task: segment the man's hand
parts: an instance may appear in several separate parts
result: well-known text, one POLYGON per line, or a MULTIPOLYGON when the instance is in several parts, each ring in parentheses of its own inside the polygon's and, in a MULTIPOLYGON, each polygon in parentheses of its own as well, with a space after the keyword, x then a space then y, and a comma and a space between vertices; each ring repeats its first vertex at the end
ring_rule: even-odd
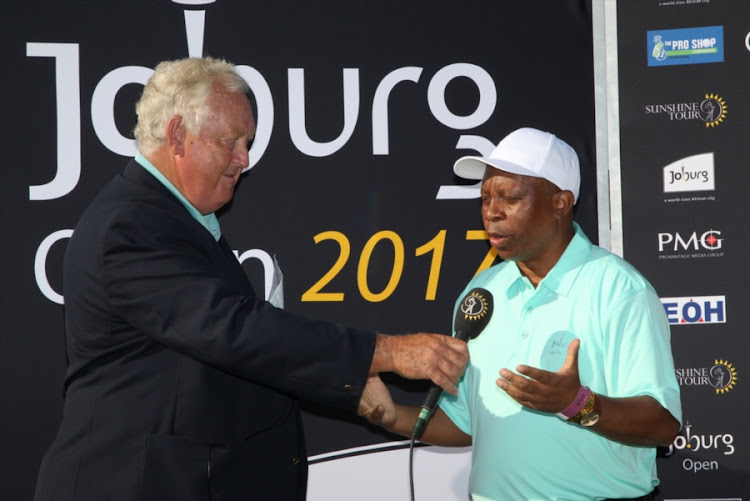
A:
POLYGON ((453 395, 457 394, 457 384, 464 371, 469 359, 468 347, 465 342, 449 336, 439 334, 418 333, 418 334, 390 336, 378 334, 376 344, 375 351, 370 369, 370 376, 383 372, 394 372, 406 378, 413 379, 429 379, 444 390, 453 395))
POLYGON ((578 369, 578 351, 580 343, 580 339, 574 339, 569 345, 566 360, 559 372, 551 372, 523 365, 516 366, 517 374, 505 368, 500 370, 501 378, 497 379, 496 384, 505 391, 508 395, 519 403, 527 407, 545 412, 555 413, 566 409, 575 398, 581 386, 578 369))
POLYGON ((358 415, 363 417, 373 424, 389 429, 396 422, 397 416, 397 411, 389 391, 378 375, 368 377, 365 387, 361 396, 357 411, 358 415))

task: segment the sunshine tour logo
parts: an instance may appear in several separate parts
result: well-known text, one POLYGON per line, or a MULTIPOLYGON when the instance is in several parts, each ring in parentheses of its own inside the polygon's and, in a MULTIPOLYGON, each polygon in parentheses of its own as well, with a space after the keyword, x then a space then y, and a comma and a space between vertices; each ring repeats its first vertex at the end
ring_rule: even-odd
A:
POLYGON ((707 93, 702 100, 664 104, 649 104, 645 106, 644 111, 647 116, 662 116, 667 117, 671 121, 679 122, 684 121, 696 121, 704 123, 706 128, 720 125, 725 119, 727 115, 727 104, 721 97, 715 94, 707 93))
POLYGON ((706 296, 678 297, 660 298, 670 324, 677 325, 688 325, 718 323, 726 323, 726 313, 725 296, 706 296))
POLYGON ((713 365, 709 367, 703 367, 681 368, 675 369, 675 373, 680 386, 701 387, 707 387, 713 389, 716 395, 722 395, 728 392, 734 388, 738 380, 737 370, 729 361, 721 359, 715 359, 713 365))

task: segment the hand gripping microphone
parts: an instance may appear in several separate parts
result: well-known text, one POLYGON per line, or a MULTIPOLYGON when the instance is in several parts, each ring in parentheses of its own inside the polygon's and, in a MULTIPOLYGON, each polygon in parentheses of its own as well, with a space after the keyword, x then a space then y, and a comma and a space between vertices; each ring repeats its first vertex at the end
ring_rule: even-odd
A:
MULTIPOLYGON (((481 333, 488 323, 492 314, 493 308, 492 294, 484 288, 473 288, 464 298, 459 305, 454 322, 455 337, 464 341, 475 338, 481 333)), ((426 425, 435 409, 442 391, 439 386, 433 384, 428 393, 414 427, 411 437, 418 439, 423 432, 426 425)))

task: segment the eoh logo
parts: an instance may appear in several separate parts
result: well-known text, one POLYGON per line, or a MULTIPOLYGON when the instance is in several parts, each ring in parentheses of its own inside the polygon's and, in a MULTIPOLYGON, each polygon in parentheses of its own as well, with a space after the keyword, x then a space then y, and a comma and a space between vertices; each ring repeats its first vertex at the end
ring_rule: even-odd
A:
POLYGON ((715 189, 714 166, 714 152, 685 157, 668 165, 663 168, 663 189, 664 193, 702 191, 711 191, 715 189))
POLYGON ((666 313, 669 323, 673 325, 688 325, 722 323, 726 323, 726 313, 725 296, 706 296, 676 297, 660 298, 666 313))
POLYGON ((648 66, 682 65, 721 62, 724 62, 724 51, 723 26, 711 26, 694 28, 659 30, 652 30, 647 32, 648 66))

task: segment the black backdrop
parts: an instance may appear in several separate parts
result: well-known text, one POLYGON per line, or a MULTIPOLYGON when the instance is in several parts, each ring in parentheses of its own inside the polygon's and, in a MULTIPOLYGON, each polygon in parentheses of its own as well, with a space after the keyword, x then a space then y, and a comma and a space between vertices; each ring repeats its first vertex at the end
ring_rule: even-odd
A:
MULTIPOLYGON (((429 2, 280 2, 259 4, 226 0, 96 2, 36 0, 2 7, 0 46, 7 57, 1 86, 6 97, 2 136, 6 178, 1 188, 6 228, 2 249, 4 272, 0 342, 0 499, 30 500, 40 458, 52 439, 60 417, 62 380, 65 365, 60 265, 67 237, 96 191, 123 167, 132 148, 133 106, 145 78, 158 61, 202 54, 225 58, 246 68, 257 103, 258 135, 252 168, 244 175, 231 205, 219 215, 223 231, 239 255, 276 256, 284 274, 286 308, 300 313, 387 332, 450 330, 453 300, 489 252, 487 244, 466 231, 481 230, 477 202, 466 183, 452 175, 452 162, 461 155, 476 153, 522 125, 554 131, 579 151, 584 185, 575 217, 592 240, 597 241, 591 1, 582 0, 429 2), (456 195, 455 184, 470 192, 468 199, 456 195), (344 297, 314 296, 316 283, 320 292, 344 297)), ((726 0, 693 9, 661 8, 656 0, 638 2, 648 17, 621 8, 621 89, 624 111, 633 107, 632 129, 623 126, 624 250, 667 297, 730 295, 731 281, 677 279, 679 265, 653 257, 655 233, 695 231, 677 224, 645 230, 643 211, 665 213, 659 197, 641 208, 642 183, 630 177, 630 169, 647 168, 658 174, 650 183, 659 183, 660 166, 687 154, 675 139, 646 149, 642 91, 625 76, 632 71, 648 93, 662 88, 661 77, 678 79, 670 85, 673 98, 650 94, 645 104, 703 97, 700 82, 683 85, 695 75, 669 77, 671 68, 646 68, 645 29, 683 27, 670 17, 714 15, 741 25, 726 0)), ((727 445, 712 450, 722 471, 686 472, 680 462, 689 457, 684 447, 660 462, 665 494, 702 489, 708 494, 742 492, 739 474, 748 473, 738 418, 716 419, 712 410, 736 416, 742 389, 716 396, 706 388, 686 392, 686 413, 695 434, 733 435, 734 455, 724 455, 727 445)), ((366 426, 357 419, 307 405, 305 415, 310 455, 315 456, 396 440, 366 426)), ((715 366, 713 356, 733 362, 743 329, 727 324, 714 326, 731 351, 720 351, 712 334, 698 333, 701 343, 693 354, 692 339, 676 340, 678 366, 685 369, 715 366)), ((732 96, 733 113, 722 126, 699 137, 709 144, 721 131, 727 158, 738 154, 730 148, 740 129, 740 96, 732 96)), ((715 225, 729 234, 733 196, 725 192, 714 204, 680 204, 689 213, 722 210, 715 225)), ((715 259, 721 270, 742 269, 739 225, 735 225, 731 257, 715 259)), ((389 380, 400 399, 419 401, 425 386, 396 379, 389 380)), ((267 279, 260 259, 247 259, 242 264, 259 291, 267 279)), ((723 88, 704 92, 740 92, 741 80, 731 82, 728 49, 723 88)), ((727 189, 733 171, 743 172, 740 157, 724 168, 727 189)), ((691 264, 690 273, 712 275, 710 270, 693 271, 707 259, 691 264)), ((710 326, 680 326, 673 329, 703 329, 710 326)), ((734 50, 747 61, 744 45, 734 50)))

